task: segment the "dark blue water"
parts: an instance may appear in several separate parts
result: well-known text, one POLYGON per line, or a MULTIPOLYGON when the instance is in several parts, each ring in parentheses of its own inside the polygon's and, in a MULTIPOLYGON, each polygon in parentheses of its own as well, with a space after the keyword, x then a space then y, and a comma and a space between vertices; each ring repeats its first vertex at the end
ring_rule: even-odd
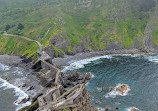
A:
POLYGON ((90 80, 88 86, 87 84, 87 89, 91 97, 91 101, 93 105, 93 106, 103 108, 108 107, 112 107, 112 111, 113 110, 117 107, 119 108, 119 111, 124 111, 126 108, 135 106, 135 107, 139 108, 140 111, 158 111, 158 63, 154 62, 150 62, 150 61, 144 58, 144 56, 130 57, 132 56, 114 56, 110 59, 108 58, 104 58, 97 60, 85 65, 84 69, 83 67, 77 70, 82 74, 87 72, 91 72, 95 77, 90 80), (130 87, 131 91, 125 96, 117 96, 114 98, 106 98, 105 95, 107 94, 110 87, 115 87, 118 83, 126 84, 130 87), (96 89, 98 88, 102 88, 101 92, 96 89))

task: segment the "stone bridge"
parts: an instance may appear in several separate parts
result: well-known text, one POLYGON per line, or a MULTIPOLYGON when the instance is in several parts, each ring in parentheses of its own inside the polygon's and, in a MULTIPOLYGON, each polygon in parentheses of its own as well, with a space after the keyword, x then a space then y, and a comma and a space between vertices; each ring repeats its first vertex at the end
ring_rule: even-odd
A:
POLYGON ((57 68, 53 65, 52 64, 50 61, 51 61, 51 59, 49 60, 41 60, 41 63, 42 69, 47 70, 47 71, 49 74, 52 80, 53 79, 57 85, 60 81, 60 69, 57 68))

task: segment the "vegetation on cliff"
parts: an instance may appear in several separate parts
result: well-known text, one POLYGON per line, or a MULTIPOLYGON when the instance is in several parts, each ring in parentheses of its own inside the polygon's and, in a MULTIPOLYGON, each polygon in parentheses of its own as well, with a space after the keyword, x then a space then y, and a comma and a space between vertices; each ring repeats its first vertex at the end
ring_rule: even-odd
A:
POLYGON ((10 36, 8 36, 0 35, 0 53, 12 55, 19 55, 23 56, 27 55, 27 58, 32 57, 33 59, 36 55, 36 53, 39 49, 39 47, 36 42, 26 40, 21 38, 10 36))
MULTIPOLYGON (((64 54, 66 53, 70 53, 82 51, 100 50, 124 48, 130 48, 134 43, 137 38, 137 43, 140 48, 143 44, 142 39, 146 27, 151 15, 156 9, 155 7, 156 1, 152 0, 90 0, 28 0, 0 0, 0 29, 3 33, 4 29, 8 33, 21 35, 29 37, 32 39, 40 41, 45 47, 50 47, 50 45, 53 50, 56 57, 60 53, 64 54), (66 41, 66 47, 59 47, 57 43, 58 41, 62 42, 66 41), (83 50, 76 51, 79 48, 83 50), (63 39, 60 41, 59 39, 63 39), (52 40, 53 42, 49 42, 52 40)), ((157 39, 157 27, 155 27, 155 31, 152 36, 155 42, 157 39)), ((34 44, 32 44, 27 46, 34 47, 34 44)), ((17 53, 13 49, 11 53, 17 53)), ((31 53, 31 49, 27 49, 29 53, 29 50, 31 53)), ((25 48, 25 45, 21 46, 25 48)), ((17 52, 21 54, 23 52, 17 52)), ((154 42, 156 44, 158 43, 154 42)))

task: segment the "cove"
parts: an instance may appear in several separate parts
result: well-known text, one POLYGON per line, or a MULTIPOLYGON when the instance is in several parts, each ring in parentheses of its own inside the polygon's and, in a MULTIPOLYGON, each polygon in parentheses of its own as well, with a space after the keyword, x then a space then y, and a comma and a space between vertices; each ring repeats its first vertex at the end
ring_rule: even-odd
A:
MULTIPOLYGON (((117 107, 119 111, 125 111, 130 107, 136 107, 141 111, 158 111, 158 106, 157 108, 158 100, 158 63, 156 62, 157 56, 157 55, 144 56, 140 55, 133 56, 129 55, 114 55, 106 57, 95 59, 91 61, 87 62, 86 61, 86 60, 82 60, 82 62, 75 62, 70 65, 74 66, 75 63, 75 68, 73 69, 76 69, 82 74, 89 72, 91 72, 94 76, 88 83, 86 87, 91 97, 91 102, 94 107, 102 108, 111 107, 111 111, 116 110, 115 108, 117 107), (109 91, 109 88, 117 86, 119 84, 126 84, 130 87, 130 91, 129 92, 126 96, 114 96, 106 97, 109 91), (83 63, 83 61, 84 61, 84 65, 78 63, 83 63)), ((72 68, 68 70, 72 70, 72 68)))

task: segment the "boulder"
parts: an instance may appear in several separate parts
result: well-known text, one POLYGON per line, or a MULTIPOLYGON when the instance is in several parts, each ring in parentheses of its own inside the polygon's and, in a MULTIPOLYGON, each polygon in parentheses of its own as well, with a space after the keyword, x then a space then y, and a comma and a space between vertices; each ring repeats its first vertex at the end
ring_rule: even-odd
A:
POLYGON ((86 80, 90 80, 92 78, 92 74, 90 73, 86 73, 85 75, 84 73, 84 77, 86 80))
POLYGON ((122 94, 122 95, 128 90, 128 86, 124 84, 121 85, 116 88, 116 92, 118 92, 122 94))

